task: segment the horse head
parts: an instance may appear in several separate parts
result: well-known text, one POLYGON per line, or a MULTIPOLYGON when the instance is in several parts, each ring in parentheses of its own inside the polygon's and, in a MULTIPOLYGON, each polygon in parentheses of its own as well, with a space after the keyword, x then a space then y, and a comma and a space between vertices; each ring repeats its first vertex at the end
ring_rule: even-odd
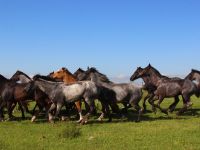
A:
POLYGON ((143 70, 143 68, 139 67, 137 67, 136 71, 133 73, 130 79, 132 81, 133 81, 141 77, 142 77, 141 74, 143 70))

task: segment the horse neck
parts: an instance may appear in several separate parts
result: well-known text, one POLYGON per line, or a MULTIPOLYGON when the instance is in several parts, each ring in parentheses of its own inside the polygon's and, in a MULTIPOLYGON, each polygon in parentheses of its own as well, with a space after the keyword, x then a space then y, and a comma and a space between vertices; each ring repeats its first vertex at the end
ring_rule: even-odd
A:
POLYGON ((20 78, 19 76, 21 83, 27 83, 31 81, 32 80, 24 75, 20 75, 20 78))
POLYGON ((149 72, 149 78, 151 83, 155 85, 157 85, 157 84, 160 80, 161 78, 162 80, 162 75, 160 74, 155 73, 153 70, 149 72))
POLYGON ((146 76, 144 77, 142 77, 142 78, 145 83, 146 84, 150 83, 150 77, 146 76))
POLYGON ((40 90, 47 94, 50 94, 51 92, 51 91, 55 90, 58 85, 58 83, 53 83, 48 81, 42 80, 37 80, 36 82, 35 80, 35 85, 39 87, 40 90))
POLYGON ((63 78, 63 82, 68 84, 73 83, 77 81, 75 77, 72 75, 65 73, 64 77, 63 78))

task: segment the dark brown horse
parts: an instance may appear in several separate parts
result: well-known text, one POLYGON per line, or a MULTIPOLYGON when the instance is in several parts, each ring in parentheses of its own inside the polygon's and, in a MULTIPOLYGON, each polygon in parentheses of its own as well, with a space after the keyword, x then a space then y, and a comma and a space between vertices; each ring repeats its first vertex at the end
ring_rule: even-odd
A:
POLYGON ((196 90, 196 87, 194 83, 187 79, 173 78, 171 79, 165 76, 163 76, 154 68, 149 64, 146 68, 142 69, 144 70, 140 73, 140 77, 149 76, 150 79, 152 84, 156 87, 156 90, 154 92, 154 98, 155 100, 153 100, 151 104, 155 107, 159 108, 161 111, 167 114, 167 110, 163 109, 160 105, 162 102, 164 98, 171 97, 177 97, 182 94, 184 106, 183 107, 178 113, 179 114, 185 111, 189 107, 193 104, 190 101, 190 99, 191 95, 195 94, 196 90), (155 101, 157 99, 159 100, 157 105, 154 104, 153 101, 155 101))
MULTIPOLYGON (((145 113, 146 111, 146 101, 148 100, 151 105, 151 101, 154 97, 154 91, 156 90, 156 86, 153 84, 152 84, 149 76, 140 76, 140 75, 143 70, 143 68, 139 67, 138 67, 131 77, 130 80, 132 81, 136 80, 140 78, 142 78, 145 84, 144 86, 143 84, 143 89, 147 91, 148 92, 147 96, 145 96, 143 103, 143 107, 145 113)), ((154 110, 155 108, 153 107, 152 109, 154 110)))
POLYGON ((27 93, 24 89, 29 83, 24 83, 20 84, 15 82, 15 81, 8 79, 7 79, 1 75, 0 78, 0 85, 1 103, 0 109, 1 111, 1 116, 3 116, 3 110, 4 106, 7 106, 8 114, 9 118, 7 119, 12 119, 13 117, 12 112, 17 102, 18 102, 19 105, 22 112, 22 117, 25 118, 23 110, 21 103, 21 101, 26 101, 24 100, 32 99, 32 91, 28 91, 27 93))
MULTIPOLYGON (((28 75, 21 71, 16 71, 16 72, 11 78, 11 80, 16 82, 20 81, 21 85, 25 84, 27 89, 27 86, 29 86, 29 91, 32 90, 30 91, 35 92, 30 96, 31 100, 35 100, 36 104, 33 110, 33 116, 31 120, 32 122, 35 121, 36 117, 39 113, 43 111, 43 108, 45 108, 46 112, 47 112, 49 108, 51 103, 49 99, 46 94, 39 89, 34 87, 32 87, 32 80, 28 75), (39 107, 39 111, 36 111, 36 107, 39 107)), ((23 105, 24 103, 25 102, 27 101, 20 101, 23 105)), ((23 92, 29 92, 24 90, 23 92)), ((20 85, 19 83, 18 85, 20 85)))

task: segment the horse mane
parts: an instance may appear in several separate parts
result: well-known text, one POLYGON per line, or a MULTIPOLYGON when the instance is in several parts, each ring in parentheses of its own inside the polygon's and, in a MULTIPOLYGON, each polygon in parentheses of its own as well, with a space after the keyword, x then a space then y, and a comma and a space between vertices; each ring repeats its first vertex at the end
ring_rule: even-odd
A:
POLYGON ((28 78, 30 80, 32 80, 28 75, 23 72, 19 70, 17 70, 15 74, 13 76, 16 74, 21 74, 28 78))
POLYGON ((63 67, 62 70, 66 71, 64 72, 66 73, 74 77, 74 76, 67 68, 63 67))
POLYGON ((33 78, 33 80, 42 79, 48 81, 54 82, 58 82, 58 81, 48 76, 44 76, 39 74, 36 74, 33 78))
POLYGON ((200 71, 196 70, 197 69, 192 69, 192 72, 200 74, 200 71))
POLYGON ((157 69, 150 65, 147 67, 149 67, 153 70, 155 74, 161 77, 169 78, 167 76, 163 76, 157 69))
POLYGON ((2 75, 0 73, 0 78, 1 80, 5 80, 9 81, 9 79, 8 79, 2 75))
POLYGON ((104 82, 108 82, 106 83, 111 82, 106 75, 101 73, 94 67, 91 68, 87 71, 90 73, 96 73, 101 76, 99 76, 100 81, 104 82))
POLYGON ((78 68, 77 72, 78 71, 81 72, 85 72, 82 68, 78 68))

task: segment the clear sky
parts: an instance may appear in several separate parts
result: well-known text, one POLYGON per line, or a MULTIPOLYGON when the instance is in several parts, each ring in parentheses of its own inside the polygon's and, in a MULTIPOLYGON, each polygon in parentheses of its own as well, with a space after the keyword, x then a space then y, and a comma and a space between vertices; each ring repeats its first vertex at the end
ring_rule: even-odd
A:
POLYGON ((71 0, 0 0, 0 73, 4 75, 11 75, 18 69, 30 74, 40 73, 45 74, 62 67, 66 67, 73 72, 79 67, 85 69, 89 66, 95 66, 102 72, 111 77, 122 76, 130 76, 137 66, 145 67, 149 62, 164 74, 175 75, 183 75, 188 74, 191 68, 200 69, 200 0, 136 0, 71 0))

